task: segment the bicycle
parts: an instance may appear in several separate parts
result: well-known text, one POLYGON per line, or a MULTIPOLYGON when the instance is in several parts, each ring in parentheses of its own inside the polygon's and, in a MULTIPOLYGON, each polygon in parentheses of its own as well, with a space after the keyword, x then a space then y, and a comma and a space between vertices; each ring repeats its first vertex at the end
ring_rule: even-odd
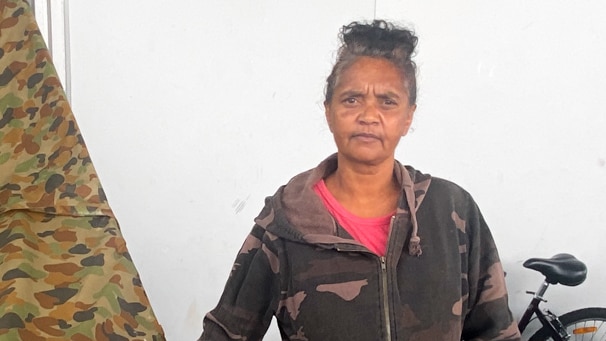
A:
POLYGON ((558 254, 550 258, 532 258, 525 261, 522 266, 538 271, 545 276, 545 280, 536 292, 527 291, 534 296, 518 323, 518 327, 522 333, 533 319, 534 314, 543 326, 531 336, 530 341, 542 341, 549 340, 560 341, 583 340, 606 340, 606 308, 600 308, 596 307, 579 309, 559 316, 548 310, 543 311, 539 309, 540 302, 547 302, 543 297, 549 285, 561 284, 567 286, 575 286, 584 282, 587 274, 587 269, 585 264, 569 254, 558 254))

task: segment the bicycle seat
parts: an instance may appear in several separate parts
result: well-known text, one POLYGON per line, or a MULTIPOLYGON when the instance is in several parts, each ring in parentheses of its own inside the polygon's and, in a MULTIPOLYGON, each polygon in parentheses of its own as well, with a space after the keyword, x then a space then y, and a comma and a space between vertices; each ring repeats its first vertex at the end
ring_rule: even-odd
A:
POLYGON ((546 259, 542 258, 530 258, 523 263, 524 267, 541 272, 546 277, 546 281, 550 284, 561 284, 567 286, 575 286, 581 284, 586 279, 587 271, 586 265, 571 255, 562 253, 546 259))

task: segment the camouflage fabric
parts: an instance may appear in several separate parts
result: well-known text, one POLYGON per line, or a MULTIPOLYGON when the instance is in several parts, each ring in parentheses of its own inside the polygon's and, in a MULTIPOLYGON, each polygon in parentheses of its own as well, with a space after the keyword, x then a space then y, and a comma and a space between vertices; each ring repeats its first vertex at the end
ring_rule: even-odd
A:
POLYGON ((295 177, 268 199, 238 255, 219 303, 204 319, 204 331, 199 340, 261 340, 275 315, 283 340, 304 340, 309 341, 396 340, 455 341, 462 340, 520 340, 520 335, 508 306, 504 275, 492 237, 477 207, 469 194, 453 183, 427 175, 396 163, 393 174, 402 187, 402 196, 391 226, 386 257, 379 257, 355 240, 334 221, 313 189, 314 185, 337 168, 337 160, 334 154, 316 168, 295 177))
POLYGON ((0 0, 0 140, 0 332, 0 340, 73 340, 77 341, 100 340, 164 340, 163 331, 155 317, 116 220, 109 206, 81 135, 29 6, 25 1, 0 0))

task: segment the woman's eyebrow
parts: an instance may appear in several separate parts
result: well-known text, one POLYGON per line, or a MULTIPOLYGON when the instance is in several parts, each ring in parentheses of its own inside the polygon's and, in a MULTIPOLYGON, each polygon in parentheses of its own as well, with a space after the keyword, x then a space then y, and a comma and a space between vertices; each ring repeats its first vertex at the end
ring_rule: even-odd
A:
POLYGON ((401 96, 397 93, 392 91, 386 91, 384 92, 379 92, 375 93, 375 97, 383 99, 388 99, 386 98, 393 99, 399 99, 400 97, 401 96))
POLYGON ((353 90, 347 90, 340 94, 339 96, 340 98, 353 97, 360 97, 364 96, 364 93, 361 91, 351 89, 353 90))

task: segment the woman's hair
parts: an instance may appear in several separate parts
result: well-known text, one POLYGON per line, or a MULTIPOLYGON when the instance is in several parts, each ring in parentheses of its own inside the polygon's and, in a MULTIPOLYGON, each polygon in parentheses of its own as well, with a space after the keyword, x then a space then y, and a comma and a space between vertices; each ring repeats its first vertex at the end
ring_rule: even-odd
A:
POLYGON ((325 104, 330 102, 339 77, 345 69, 351 65, 359 57, 365 56, 376 58, 383 58, 391 62, 400 70, 408 92, 410 104, 416 104, 416 65, 411 59, 415 49, 418 39, 412 31, 405 28, 398 27, 383 20, 375 20, 370 24, 355 22, 342 27, 339 36, 341 43, 335 64, 327 80, 325 91, 325 104))

